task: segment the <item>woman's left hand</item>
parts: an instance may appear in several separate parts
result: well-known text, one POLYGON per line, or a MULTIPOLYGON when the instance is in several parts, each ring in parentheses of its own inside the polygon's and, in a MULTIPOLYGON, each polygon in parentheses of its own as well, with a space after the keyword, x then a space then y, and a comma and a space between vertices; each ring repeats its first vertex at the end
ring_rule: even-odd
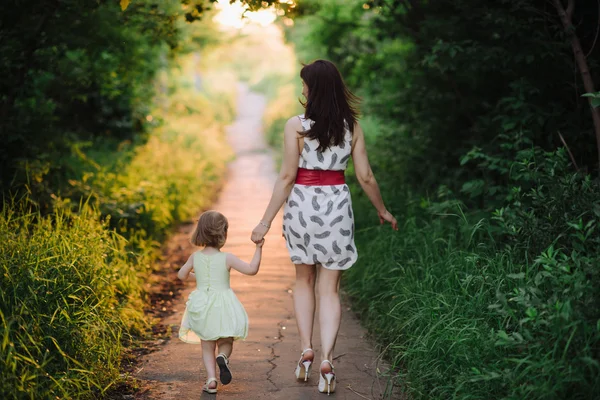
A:
POLYGON ((269 230, 269 228, 263 224, 259 223, 254 229, 251 236, 251 239, 254 243, 258 243, 262 241, 269 230))

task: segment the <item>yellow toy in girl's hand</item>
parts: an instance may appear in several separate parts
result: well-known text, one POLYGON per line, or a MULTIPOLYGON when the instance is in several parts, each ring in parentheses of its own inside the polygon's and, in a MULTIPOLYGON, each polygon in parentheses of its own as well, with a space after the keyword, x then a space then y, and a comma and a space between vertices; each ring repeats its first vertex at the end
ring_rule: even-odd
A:
POLYGON ((198 287, 188 297, 179 333, 179 337, 183 342, 202 345, 204 364, 208 375, 203 390, 209 393, 217 393, 216 367, 218 363, 221 383, 225 385, 231 382, 232 376, 228 359, 231 354, 234 340, 247 338, 248 318, 247 313, 230 286, 230 272, 232 268, 246 275, 255 275, 259 271, 264 240, 256 244, 256 249, 251 262, 246 263, 234 255, 220 251, 227 239, 228 221, 221 213, 214 211, 207 211, 201 215, 191 239, 192 244, 205 247, 193 253, 177 274, 180 280, 187 280, 192 274, 195 278, 198 287), (215 351, 218 347, 218 354, 215 358, 215 351))

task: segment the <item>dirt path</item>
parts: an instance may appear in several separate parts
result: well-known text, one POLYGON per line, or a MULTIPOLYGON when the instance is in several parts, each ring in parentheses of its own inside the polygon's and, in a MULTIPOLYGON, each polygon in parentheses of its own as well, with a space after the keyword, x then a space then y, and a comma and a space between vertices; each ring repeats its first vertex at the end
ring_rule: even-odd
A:
MULTIPOLYGON (((172 330, 171 338, 160 350, 143 357, 136 377, 144 381, 140 399, 212 399, 217 397, 231 399, 325 399, 324 395, 317 392, 318 375, 314 370, 307 384, 296 382, 293 371, 300 352, 298 335, 293 316, 292 292, 295 274, 281 235, 281 215, 278 215, 267 237, 261 269, 257 276, 249 277, 233 272, 231 284, 247 311, 250 319, 250 332, 246 341, 236 342, 231 360, 231 366, 234 377, 232 384, 220 387, 217 396, 200 392, 206 375, 203 370, 200 347, 183 343, 176 338, 186 299, 193 288, 191 283, 181 292, 182 296, 173 303, 174 313, 162 321, 172 330)), ((261 118, 265 105, 265 99, 241 86, 238 108, 238 117, 227 133, 237 156, 230 165, 228 179, 214 207, 228 217, 230 224, 228 242, 223 250, 249 260, 255 248, 248 238, 268 202, 276 175, 272 157, 262 136, 261 118)), ((376 351, 364 338, 365 332, 345 305, 336 351, 335 367, 339 379, 337 392, 329 398, 348 399, 367 399, 398 398, 394 395, 385 395, 387 378, 376 378, 376 370, 384 371, 376 351)), ((188 223, 167 245, 167 258, 164 268, 177 269, 193 250, 187 239, 193 227, 188 223)), ((319 351, 318 324, 315 329, 314 348, 319 351)))

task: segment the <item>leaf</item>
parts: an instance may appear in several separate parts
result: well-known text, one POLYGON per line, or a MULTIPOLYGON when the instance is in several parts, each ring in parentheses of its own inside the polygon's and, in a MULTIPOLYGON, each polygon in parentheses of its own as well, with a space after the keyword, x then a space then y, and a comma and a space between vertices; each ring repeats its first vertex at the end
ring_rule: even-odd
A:
POLYGON ((512 336, 519 342, 524 342, 524 339, 522 335, 518 332, 513 332, 512 336))
POLYGON ((484 181, 480 179, 476 179, 474 180, 468 181, 464 183, 461 189, 461 192, 466 193, 467 193, 472 197, 478 196, 478 195, 482 194, 483 190, 485 186, 485 181, 484 181))
POLYGON ((580 360, 584 362, 586 364, 591 367, 599 368, 600 367, 600 363, 596 360, 588 356, 585 356, 580 358, 580 360))
POLYGON ((530 307, 526 310, 526 314, 529 318, 534 319, 537 317, 538 313, 536 309, 532 307, 530 307))
POLYGON ((513 129, 516 127, 517 123, 516 121, 508 121, 510 122, 505 122, 502 126, 503 130, 508 131, 513 129))
POLYGON ((125 11, 128 7, 130 3, 130 0, 120 0, 120 4, 122 11, 125 11))
POLYGON ((525 273, 521 272, 522 273, 511 274, 509 274, 506 276, 512 279, 524 279, 525 277, 525 273))
POLYGON ((591 100, 590 102, 592 107, 595 108, 600 107, 600 92, 597 92, 593 93, 586 93, 580 96, 583 97, 591 98, 591 100))

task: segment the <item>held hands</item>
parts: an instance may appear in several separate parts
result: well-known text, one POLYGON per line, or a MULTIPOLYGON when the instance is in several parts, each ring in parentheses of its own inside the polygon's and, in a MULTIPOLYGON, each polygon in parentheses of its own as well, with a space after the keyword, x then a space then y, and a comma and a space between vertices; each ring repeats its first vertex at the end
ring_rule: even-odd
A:
POLYGON ((262 240, 256 243, 256 247, 257 249, 262 248, 265 242, 265 241, 264 237, 262 240))
MULTIPOLYGON (((251 236, 251 240, 258 245, 261 241, 264 241, 264 237, 267 233, 268 232, 270 227, 264 223, 260 222, 254 229, 251 236)), ((261 246, 262 248, 262 243, 261 246)))
POLYGON ((393 230, 397 231, 398 229, 397 222, 394 216, 386 210, 380 211, 378 211, 378 214, 380 221, 381 224, 385 224, 383 223, 388 222, 391 224, 393 230))

